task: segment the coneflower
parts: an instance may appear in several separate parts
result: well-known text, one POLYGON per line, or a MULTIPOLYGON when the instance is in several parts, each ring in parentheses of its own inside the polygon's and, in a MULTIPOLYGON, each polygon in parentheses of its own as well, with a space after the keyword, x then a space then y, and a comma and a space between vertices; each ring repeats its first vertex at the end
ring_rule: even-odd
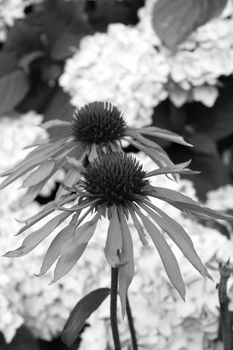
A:
MULTIPOLYGON (((20 204, 25 205, 32 201, 39 194, 43 187, 47 182, 60 168, 68 165, 69 169, 64 180, 65 186, 72 186, 80 176, 80 168, 83 164, 87 164, 104 153, 111 151, 120 151, 122 148, 122 141, 126 140, 132 145, 148 155, 160 168, 165 166, 172 167, 174 165, 165 152, 156 142, 148 139, 149 136, 165 139, 181 144, 190 146, 183 138, 169 131, 154 127, 136 128, 127 126, 123 116, 119 109, 110 103, 100 102, 92 102, 75 111, 71 122, 56 121, 52 121, 52 125, 62 128, 62 136, 56 139, 52 139, 47 143, 33 145, 35 148, 14 168, 0 175, 7 178, 0 185, 0 190, 19 178, 28 174, 23 180, 22 187, 28 188, 26 193, 20 204)), ((61 186, 57 193, 57 198, 66 192, 61 186)), ((51 126, 49 121, 44 127, 49 127, 51 126)))
POLYGON ((186 196, 173 190, 150 185, 150 177, 160 174, 171 174, 184 171, 189 174, 193 172, 181 166, 177 166, 170 169, 166 167, 149 172, 145 172, 140 164, 136 159, 121 152, 113 152, 100 155, 81 171, 82 179, 78 178, 77 184, 66 188, 67 193, 59 199, 43 208, 39 213, 25 221, 25 225, 19 233, 23 232, 56 210, 57 215, 51 219, 39 229, 29 234, 18 249, 7 253, 7 257, 19 257, 30 252, 63 222, 66 218, 70 217, 70 221, 56 236, 47 250, 41 267, 40 274, 44 274, 56 262, 54 273, 54 282, 60 279, 77 263, 95 232, 98 221, 103 217, 108 218, 109 222, 104 250, 106 259, 111 267, 119 269, 119 292, 123 313, 125 312, 127 291, 134 275, 134 265, 133 244, 130 231, 129 218, 133 221, 141 241, 144 246, 148 245, 148 239, 152 241, 158 251, 169 279, 184 300, 185 294, 185 288, 178 263, 175 256, 164 237, 164 231, 171 238, 194 267, 204 276, 211 277, 195 251, 192 241, 181 225, 149 200, 154 197, 167 202, 183 212, 190 213, 198 217, 216 219, 230 219, 230 216, 208 209, 186 196))

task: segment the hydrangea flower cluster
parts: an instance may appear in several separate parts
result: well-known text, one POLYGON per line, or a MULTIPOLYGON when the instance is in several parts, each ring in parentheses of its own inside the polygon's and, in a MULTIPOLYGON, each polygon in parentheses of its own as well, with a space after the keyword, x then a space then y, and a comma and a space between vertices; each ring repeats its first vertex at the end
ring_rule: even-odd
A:
POLYGON ((73 57, 67 60, 64 72, 60 79, 60 84, 71 96, 71 103, 75 106, 79 107, 84 104, 97 100, 107 100, 118 106, 126 117, 126 122, 131 125, 139 127, 143 125, 150 124, 150 117, 153 111, 153 107, 163 100, 167 97, 167 93, 164 89, 164 85, 167 81, 167 77, 169 72, 169 67, 164 57, 156 50, 152 46, 141 31, 136 27, 130 27, 120 24, 109 25, 107 33, 98 33, 86 37, 81 41, 79 50, 73 57))
POLYGON ((191 100, 199 101, 209 107, 213 106, 218 95, 218 80, 220 76, 229 76, 233 71, 233 7, 230 1, 221 16, 202 26, 192 33, 186 41, 179 46, 176 53, 171 53, 160 41, 152 27, 152 9, 156 0, 147 0, 145 6, 139 10, 139 22, 136 26, 132 27, 121 24, 110 24, 106 33, 97 33, 93 35, 84 37, 80 44, 79 50, 67 61, 64 72, 60 79, 60 86, 71 95, 71 103, 77 107, 95 100, 107 100, 119 106, 126 116, 129 124, 138 126, 150 124, 154 106, 168 97, 178 107, 191 100))
POLYGON ((192 100, 199 101, 209 107, 213 105, 218 95, 218 89, 217 84, 219 76, 227 76, 233 73, 233 66, 232 62, 233 52, 233 6, 231 1, 228 1, 227 6, 219 17, 210 21, 193 32, 178 48, 177 52, 174 54, 164 48, 156 35, 152 26, 152 9, 157 0, 146 0, 145 7, 139 10, 139 28, 144 32, 151 43, 161 51, 166 58, 169 65, 169 79, 167 87, 170 99, 178 106, 182 105, 188 100, 192 100))

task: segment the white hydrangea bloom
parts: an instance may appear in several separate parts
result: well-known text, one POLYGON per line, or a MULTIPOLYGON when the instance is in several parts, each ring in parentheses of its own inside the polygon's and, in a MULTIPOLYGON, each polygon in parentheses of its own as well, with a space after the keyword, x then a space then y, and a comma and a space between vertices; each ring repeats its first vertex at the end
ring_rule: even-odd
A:
POLYGON ((0 42, 2 42, 6 40, 7 34, 7 28, 13 26, 15 20, 18 19, 23 18, 25 15, 24 11, 27 6, 43 1, 44 0, 0 0, 0 42))
POLYGON ((191 34, 184 43, 180 44, 176 53, 170 52, 160 41, 152 27, 152 9, 156 0, 146 0, 145 6, 139 10, 139 23, 133 27, 120 24, 110 24, 106 33, 97 33, 86 37, 81 41, 79 50, 68 60, 60 80, 60 84, 71 96, 71 103, 78 107, 95 100, 106 100, 116 104, 124 113, 129 124, 140 126, 150 124, 154 107, 168 96, 174 104, 179 107, 188 101, 198 101, 209 107, 213 106, 218 96, 218 80, 220 76, 228 76, 233 73, 233 7, 231 1, 220 17, 214 19, 205 25, 200 27, 191 34))
POLYGON ((89 102, 100 100, 111 102, 119 107, 125 115, 127 123, 134 126, 139 126, 151 123, 151 116, 153 112, 153 107, 166 98, 167 94, 163 86, 167 82, 168 70, 168 64, 160 53, 153 48, 141 31, 134 27, 128 27, 122 24, 114 24, 109 25, 107 33, 97 33, 94 35, 85 37, 81 42, 80 48, 73 57, 67 60, 64 72, 60 79, 60 84, 71 96, 71 103, 75 106, 79 107, 89 102))
POLYGON ((138 26, 146 34, 152 45, 155 45, 165 56, 170 68, 170 78, 172 83, 167 86, 170 98, 177 106, 181 106, 185 102, 191 100, 199 101, 209 107, 213 106, 218 95, 217 83, 220 76, 227 76, 233 73, 233 9, 232 2, 229 0, 227 5, 221 16, 210 21, 193 32, 178 48, 177 53, 172 53, 163 46, 154 31, 152 25, 152 9, 157 0, 146 0, 145 7, 139 10, 139 16, 140 20, 138 26))

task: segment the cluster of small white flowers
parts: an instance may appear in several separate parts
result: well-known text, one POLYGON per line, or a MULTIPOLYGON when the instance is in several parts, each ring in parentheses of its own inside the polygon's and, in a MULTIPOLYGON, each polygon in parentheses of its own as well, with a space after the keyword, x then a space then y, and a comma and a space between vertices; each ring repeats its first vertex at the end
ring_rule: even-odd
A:
POLYGON ((0 0, 0 42, 2 42, 6 40, 7 36, 7 29, 13 25, 16 19, 19 19, 24 17, 25 15, 24 11, 26 7, 32 4, 39 2, 43 0, 0 0))
POLYGON ((106 33, 96 33, 91 36, 84 37, 80 44, 80 48, 72 58, 68 59, 63 73, 60 79, 60 84, 71 96, 71 103, 75 106, 79 107, 84 104, 96 100, 106 100, 118 105, 125 115, 129 124, 140 125, 150 124, 154 106, 163 100, 169 97, 175 105, 179 107, 188 101, 199 101, 209 107, 213 106, 218 95, 218 80, 220 76, 227 76, 233 73, 233 7, 231 1, 221 16, 194 31, 178 48, 176 53, 173 53, 162 44, 153 29, 152 24, 152 8, 157 0, 147 0, 145 6, 139 10, 139 23, 133 27, 120 24, 110 24, 106 33))
POLYGON ((145 7, 139 10, 139 26, 143 32, 147 33, 148 38, 164 55, 169 65, 170 82, 167 86, 170 98, 175 104, 179 106, 183 104, 188 100, 194 100, 199 101, 207 106, 212 107, 218 95, 218 89, 217 84, 219 76, 227 76, 233 73, 233 10, 232 1, 229 1, 226 7, 221 15, 195 30, 178 48, 176 53, 172 53, 164 48, 154 31, 152 25, 152 9, 157 0, 146 0, 145 7))
POLYGON ((73 57, 67 60, 64 72, 60 79, 60 84, 71 96, 71 103, 78 107, 90 102, 97 100, 109 101, 118 106, 123 112, 128 123, 135 126, 139 126, 152 123, 150 118, 153 112, 153 107, 163 100, 167 97, 167 93, 164 89, 164 85, 167 81, 167 77, 169 70, 168 64, 161 54, 151 46, 151 44, 137 27, 130 27, 120 24, 109 25, 107 33, 97 33, 94 35, 85 37, 80 43, 80 47, 73 57))

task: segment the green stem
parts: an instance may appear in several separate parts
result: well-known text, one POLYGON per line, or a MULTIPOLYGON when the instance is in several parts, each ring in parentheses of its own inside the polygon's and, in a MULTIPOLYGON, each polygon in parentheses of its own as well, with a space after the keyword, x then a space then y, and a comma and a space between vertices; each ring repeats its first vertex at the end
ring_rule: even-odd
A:
POLYGON ((131 349, 135 350, 138 350, 138 346, 137 341, 133 318, 129 301, 128 297, 127 295, 126 304, 126 309, 128 321, 130 331, 131 335, 132 344, 133 348, 131 349))
POLYGON ((118 283, 118 268, 113 268, 112 266, 111 271, 111 286, 110 305, 110 316, 111 326, 115 350, 121 350, 121 347, 119 335, 117 317, 117 303, 118 283))

